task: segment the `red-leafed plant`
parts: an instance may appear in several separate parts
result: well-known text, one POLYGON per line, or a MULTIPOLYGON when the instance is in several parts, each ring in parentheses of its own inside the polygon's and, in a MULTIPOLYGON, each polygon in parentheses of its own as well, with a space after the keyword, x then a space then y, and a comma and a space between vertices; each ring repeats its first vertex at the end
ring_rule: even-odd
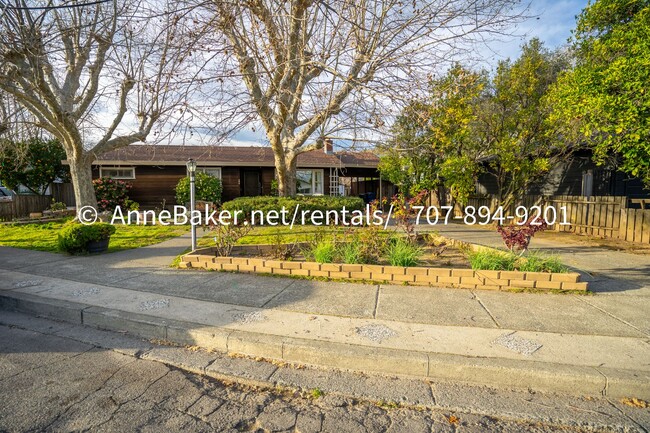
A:
POLYGON ((512 252, 519 250, 523 254, 528 248, 531 239, 535 233, 546 230, 548 227, 547 223, 541 219, 532 217, 521 225, 509 225, 505 226, 499 225, 497 228, 498 233, 500 234, 507 248, 512 252))

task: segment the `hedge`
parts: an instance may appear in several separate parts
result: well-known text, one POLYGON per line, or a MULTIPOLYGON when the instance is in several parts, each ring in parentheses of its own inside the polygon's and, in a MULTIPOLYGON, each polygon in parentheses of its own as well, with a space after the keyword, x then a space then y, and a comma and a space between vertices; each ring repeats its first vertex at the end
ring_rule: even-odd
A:
POLYGON ((260 211, 266 216, 270 210, 280 212, 283 206, 292 216, 297 204, 299 206, 300 211, 308 211, 312 212, 318 210, 324 212, 334 210, 341 212, 344 207, 347 211, 360 210, 364 209, 364 203, 363 199, 356 197, 316 196, 303 196, 287 197, 265 196, 259 196, 255 197, 240 197, 230 201, 223 203, 222 208, 231 212, 240 211, 249 219, 253 211, 260 211))
POLYGON ((64 225, 58 235, 58 246, 59 250, 74 254, 82 253, 87 251, 87 243, 93 241, 98 241, 109 238, 117 230, 113 225, 106 223, 97 223, 90 225, 85 225, 74 222, 64 225))

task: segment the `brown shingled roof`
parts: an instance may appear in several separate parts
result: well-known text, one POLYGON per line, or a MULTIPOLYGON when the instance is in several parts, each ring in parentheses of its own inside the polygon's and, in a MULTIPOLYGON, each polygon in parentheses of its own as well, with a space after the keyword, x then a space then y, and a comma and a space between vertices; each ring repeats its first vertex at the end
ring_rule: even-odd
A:
MULTIPOLYGON (((189 158, 193 158, 200 165, 225 166, 275 166, 272 149, 268 147, 224 146, 205 146, 153 145, 131 145, 105 154, 96 159, 95 164, 99 165, 116 164, 155 165, 184 165, 189 158)), ((298 156, 298 167, 359 167, 376 168, 380 159, 369 151, 359 152, 338 152, 331 154, 326 154, 322 149, 303 153, 298 156)))

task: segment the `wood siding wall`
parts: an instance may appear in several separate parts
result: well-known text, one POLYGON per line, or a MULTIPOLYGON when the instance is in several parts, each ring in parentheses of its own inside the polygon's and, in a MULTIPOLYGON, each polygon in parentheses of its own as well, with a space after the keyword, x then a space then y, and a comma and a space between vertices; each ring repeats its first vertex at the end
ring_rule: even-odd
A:
MULTIPOLYGON (((175 187, 179 180, 186 175, 186 168, 182 166, 135 166, 135 180, 129 180, 133 186, 130 193, 130 198, 140 204, 143 209, 162 208, 163 199, 167 207, 177 204, 175 198, 175 187)), ((222 167, 222 182, 223 188, 222 201, 229 201, 242 195, 242 171, 258 171, 260 175, 261 189, 261 195, 271 195, 271 183, 275 176, 275 169, 271 167, 222 167)), ((323 168, 324 178, 324 194, 329 196, 330 180, 330 168, 323 168)), ((99 177, 99 166, 93 166, 93 178, 99 177)), ((310 167, 301 167, 298 169, 321 169, 310 167)), ((65 202, 69 205, 73 204, 65 202)))
MULTIPOLYGON (((179 180, 186 175, 186 168, 182 166, 138 166, 135 169, 135 180, 129 180, 133 186, 129 194, 129 198, 139 203, 143 209, 147 209, 158 208, 162 209, 164 201, 166 207, 172 206, 176 204, 175 195, 175 187, 179 180)), ((99 177, 99 171, 98 167, 93 167, 93 178, 99 177)))
POLYGON ((223 187, 222 198, 222 202, 228 201, 240 196, 241 192, 241 173, 239 167, 222 167, 222 183, 223 187))

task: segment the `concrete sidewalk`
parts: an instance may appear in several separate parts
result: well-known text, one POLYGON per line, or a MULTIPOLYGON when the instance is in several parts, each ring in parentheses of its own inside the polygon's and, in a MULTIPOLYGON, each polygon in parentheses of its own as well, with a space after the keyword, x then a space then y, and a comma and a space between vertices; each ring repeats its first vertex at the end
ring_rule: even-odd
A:
POLYGON ((102 328, 125 331, 141 336, 225 351, 301 363, 532 389, 572 392, 591 395, 650 397, 650 319, 647 313, 650 300, 648 287, 631 279, 638 287, 604 296, 524 294, 382 285, 365 285, 276 278, 225 273, 172 270, 166 266, 186 248, 188 239, 178 238, 154 246, 99 256, 75 257, 0 247, 0 306, 102 328))

